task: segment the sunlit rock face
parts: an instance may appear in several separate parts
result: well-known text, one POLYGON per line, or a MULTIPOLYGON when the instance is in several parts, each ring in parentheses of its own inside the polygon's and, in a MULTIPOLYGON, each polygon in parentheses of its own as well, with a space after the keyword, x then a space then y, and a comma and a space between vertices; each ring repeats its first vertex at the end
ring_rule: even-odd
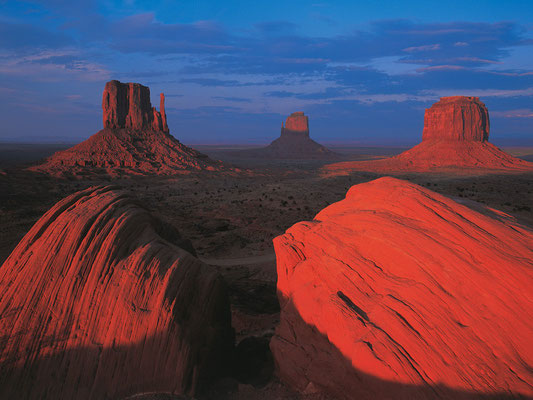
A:
POLYGON ((160 112, 151 106, 149 88, 137 83, 124 83, 114 80, 107 83, 104 90, 102 103, 104 128, 86 140, 69 149, 55 153, 41 164, 30 168, 31 170, 61 177, 82 177, 88 175, 108 175, 112 176, 131 175, 168 175, 179 174, 191 171, 210 171, 228 169, 219 161, 213 160, 201 153, 181 143, 169 133, 164 105, 165 101, 164 94, 160 94, 160 112))
POLYGON ((309 126, 308 117, 304 115, 304 112, 293 112, 286 120, 284 127, 282 123, 281 136, 288 135, 302 135, 309 136, 309 126))
POLYGON ((423 137, 423 141, 430 140, 473 141, 482 142, 488 140, 490 124, 488 111, 484 103, 481 102, 478 97, 453 96, 451 97, 443 97, 430 108, 425 110, 423 137))
POLYGON ((277 260, 278 294, 281 305, 280 324, 271 343, 280 378, 302 392, 323 392, 332 398, 345 399, 481 398, 485 395, 491 398, 533 396, 533 345, 533 306, 531 295, 533 284, 533 233, 522 226, 478 213, 443 196, 408 182, 391 178, 383 178, 355 186, 348 191, 345 199, 322 210, 313 221, 298 223, 274 240, 277 260))
POLYGON ((226 369, 227 355, 233 343, 228 295, 221 277, 192 254, 195 250, 171 226, 155 218, 124 193, 110 187, 99 187, 78 192, 57 203, 31 229, 0 268, 0 399, 119 399, 137 393, 156 392, 192 394, 221 369, 226 369))
POLYGON ((442 98, 430 108, 425 110, 425 116, 422 142, 416 146, 396 156, 390 158, 372 161, 352 161, 333 164, 324 167, 323 172, 327 175, 341 174, 356 170, 388 173, 412 171, 417 172, 425 172, 440 171, 458 173, 471 170, 519 172, 533 171, 533 163, 528 162, 511 156, 489 142, 489 115, 486 106, 476 97, 455 96, 442 98))
POLYGON ((104 128, 117 129, 123 128, 135 130, 152 129, 159 131, 168 132, 168 127, 166 121, 166 116, 164 106, 164 96, 161 92, 161 108, 159 113, 151 104, 149 88, 137 83, 122 83, 115 80, 106 83, 102 99, 103 119, 104 128))

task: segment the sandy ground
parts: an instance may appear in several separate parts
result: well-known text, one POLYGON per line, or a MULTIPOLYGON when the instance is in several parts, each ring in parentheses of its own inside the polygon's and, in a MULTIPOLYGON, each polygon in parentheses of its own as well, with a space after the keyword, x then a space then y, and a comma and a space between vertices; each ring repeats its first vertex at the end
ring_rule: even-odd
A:
MULTIPOLYGON (((14 147, 6 148, 0 145, 0 167, 7 173, 0 176, 0 264, 4 261, 31 226, 55 203, 69 194, 90 186, 105 184, 117 185, 132 193, 152 212, 173 224, 186 238, 190 239, 200 259, 220 271, 225 277, 230 289, 233 320, 237 342, 249 337, 258 338, 256 345, 266 344, 279 320, 279 306, 276 295, 276 275, 272 239, 297 222, 311 219, 324 207, 343 198, 352 185, 372 180, 382 175, 364 172, 322 179, 318 171, 326 162, 314 161, 283 161, 247 160, 234 156, 234 146, 197 146, 198 150, 247 170, 248 173, 235 176, 222 173, 196 173, 174 177, 143 177, 115 180, 58 180, 24 171, 21 166, 47 155, 59 148, 50 147, 33 149, 27 145, 18 148, 19 158, 13 156, 14 147)), ((398 177, 412 181, 482 211, 491 208, 504 218, 513 218, 526 225, 533 226, 533 174, 520 174, 455 176, 440 174, 405 174, 398 177)), ((272 363, 267 353, 259 353, 265 359, 256 375, 242 380, 229 378, 220 382, 203 397, 226 399, 290 399, 294 398, 319 399, 316 395, 297 395, 272 376, 272 363)), ((353 160, 384 157, 401 152, 402 148, 336 148, 332 149, 353 160)), ((510 153, 526 159, 533 157, 533 148, 513 148, 510 153)))

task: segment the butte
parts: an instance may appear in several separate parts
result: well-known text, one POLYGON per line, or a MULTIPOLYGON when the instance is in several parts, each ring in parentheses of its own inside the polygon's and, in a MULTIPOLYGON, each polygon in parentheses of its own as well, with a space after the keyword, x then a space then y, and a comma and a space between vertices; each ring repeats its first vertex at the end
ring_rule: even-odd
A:
POLYGON ((336 158, 337 154, 320 144, 311 139, 309 133, 309 124, 308 117, 302 112, 295 112, 286 118, 285 127, 282 121, 280 137, 275 140, 269 145, 263 148, 242 151, 238 154, 243 157, 248 157, 272 159, 329 159, 336 158))
POLYGON ((68 176, 104 174, 113 176, 126 175, 169 175, 191 171, 207 170, 211 171, 224 169, 222 163, 211 159, 205 155, 181 143, 169 133, 164 103, 165 99, 164 94, 160 94, 160 111, 151 105, 149 88, 137 83, 123 83, 113 80, 105 84, 102 103, 104 128, 86 140, 69 149, 55 153, 41 164, 30 168, 31 170, 57 176, 68 176))
POLYGON ((326 166, 324 170, 326 174, 333 174, 359 170, 377 172, 457 172, 463 170, 513 172, 533 171, 533 163, 528 162, 511 156, 489 142, 489 130, 490 126, 488 109, 477 97, 454 96, 442 98, 425 111, 424 125, 422 142, 416 146, 396 156, 390 158, 372 161, 355 161, 337 163, 326 166))

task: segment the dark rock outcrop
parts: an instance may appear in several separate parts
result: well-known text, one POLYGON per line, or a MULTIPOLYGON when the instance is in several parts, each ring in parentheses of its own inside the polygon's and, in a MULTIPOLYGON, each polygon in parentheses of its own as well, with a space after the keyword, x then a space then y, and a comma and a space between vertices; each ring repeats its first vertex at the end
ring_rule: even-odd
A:
POLYGON ((192 248, 172 227, 152 216, 123 193, 109 187, 88 189, 74 194, 56 204, 38 221, 18 245, 0 269, 0 399, 112 399, 125 397, 138 393, 158 392, 191 395, 222 368, 227 368, 225 363, 233 345, 229 300, 224 282, 218 274, 191 254, 192 248))
POLYGON ((31 170, 57 176, 78 176, 104 174, 113 176, 128 175, 170 175, 193 171, 209 170, 210 171, 228 169, 219 161, 213 160, 201 153, 182 144, 169 133, 164 103, 165 99, 163 94, 160 95, 160 113, 151 105, 149 88, 136 83, 121 83, 117 81, 110 81, 105 86, 102 103, 104 128, 83 142, 69 149, 55 153, 41 164, 30 168, 31 170))
POLYGON ((325 174, 332 175, 346 173, 357 170, 389 173, 410 171, 419 172, 429 172, 433 171, 456 172, 472 170, 519 172, 533 170, 533 164, 510 155, 488 142, 490 125, 488 111, 485 105, 476 97, 453 96, 442 98, 430 108, 425 111, 423 138, 422 142, 416 146, 394 157, 373 161, 343 162, 329 165, 324 168, 325 174))
POLYGON ((533 286, 533 233, 529 229, 480 214, 443 196, 408 182, 390 178, 383 178, 355 186, 348 191, 345 199, 322 210, 313 221, 296 224, 274 240, 277 260, 278 294, 281 306, 280 323, 271 345, 280 378, 302 392, 321 391, 336 399, 371 399, 498 398, 533 396, 533 346, 533 307, 530 294, 533 286))

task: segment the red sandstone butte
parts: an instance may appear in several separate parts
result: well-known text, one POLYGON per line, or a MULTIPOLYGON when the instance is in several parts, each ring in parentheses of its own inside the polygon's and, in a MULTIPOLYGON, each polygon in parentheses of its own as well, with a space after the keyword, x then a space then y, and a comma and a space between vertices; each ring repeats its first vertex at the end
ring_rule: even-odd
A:
POLYGON ((300 133, 309 136, 309 128, 308 117, 302 112, 294 112, 286 119, 285 128, 282 123, 281 135, 294 134, 300 133))
POLYGON ((166 116, 164 106, 164 94, 161 93, 161 101, 160 108, 161 112, 159 112, 151 105, 149 88, 137 83, 122 83, 115 80, 106 83, 103 95, 102 105, 103 113, 103 122, 104 128, 115 129, 125 128, 135 130, 152 129, 156 131, 169 132, 166 122, 166 116))
POLYGON ((451 96, 453 97, 444 97, 425 111, 423 137, 422 141, 433 140, 470 141, 482 142, 488 140, 490 124, 488 111, 484 103, 481 102, 478 97, 451 96))
POLYGON ((335 399, 446 399, 501 398, 533 396, 533 298, 533 231, 517 224, 512 225, 474 211, 443 196, 409 182, 388 177, 351 187, 345 199, 324 209, 311 221, 298 223, 274 240, 277 262, 278 281, 277 286, 281 309, 280 323, 270 344, 281 380, 304 392, 322 392, 335 399))
POLYGON ((309 135, 309 126, 308 117, 302 112, 293 112, 286 120, 285 127, 282 122, 280 137, 275 140, 268 146, 263 148, 241 151, 235 154, 242 157, 273 159, 327 159, 336 158, 338 155, 330 150, 311 139, 309 135))
POLYGON ((105 174, 113 176, 124 175, 171 175, 188 171, 215 170, 225 169, 221 161, 216 161, 197 151, 182 144, 169 133, 164 103, 164 95, 160 93, 160 111, 151 105, 149 88, 137 83, 122 83, 114 80, 106 83, 102 101, 104 129, 98 132, 83 142, 69 149, 55 153, 41 164, 30 168, 31 170, 57 176, 77 176, 99 174, 105 174))
POLYGON ((343 162, 329 165, 324 168, 325 174, 338 174, 356 170, 382 172, 401 172, 410 171, 419 172, 436 171, 485 170, 506 171, 510 172, 533 171, 533 164, 509 155, 488 142, 490 125, 488 111, 485 105, 476 97, 453 96, 442 98, 430 108, 425 111, 424 125, 422 143, 394 157, 375 161, 343 162))
POLYGON ((221 367, 233 340, 228 295, 221 277, 189 252, 190 246, 172 227, 155 218, 125 194, 110 187, 98 187, 78 192, 59 202, 44 215, 21 241, 0 269, 0 399, 110 399, 123 398, 137 393, 160 392, 192 395, 199 386, 221 367))

